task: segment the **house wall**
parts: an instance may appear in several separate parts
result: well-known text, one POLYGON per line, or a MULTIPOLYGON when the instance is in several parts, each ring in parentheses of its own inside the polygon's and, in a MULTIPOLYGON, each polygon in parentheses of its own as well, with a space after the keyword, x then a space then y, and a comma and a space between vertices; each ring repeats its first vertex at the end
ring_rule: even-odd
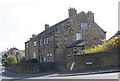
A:
POLYGON ((39 49, 38 53, 40 57, 40 63, 45 62, 54 62, 54 55, 55 57, 54 53, 55 55, 54 46, 54 39, 55 35, 54 37, 54 32, 49 33, 44 35, 40 35, 39 37, 39 41, 37 42, 40 42, 40 39, 42 41, 40 46, 40 44, 39 44, 39 48, 37 49, 39 49), (44 38, 47 38, 48 39, 48 43, 46 44, 44 44, 44 38), (51 54, 52 54, 52 55, 51 56, 51 54), (45 61, 45 59, 46 59, 46 60, 45 61))
POLYGON ((68 20, 61 24, 54 25, 59 27, 52 27, 48 28, 44 31, 35 37, 29 40, 29 41, 25 43, 25 47, 26 59, 29 59, 34 58, 34 53, 37 54, 37 59, 38 59, 40 63, 45 62, 44 60, 46 58, 47 61, 46 62, 50 62, 49 59, 52 58, 55 60, 52 62, 56 62, 58 63, 58 67, 62 68, 59 66, 63 64, 64 67, 63 68, 66 67, 66 63, 67 61, 66 57, 69 53, 70 54, 71 49, 67 49, 66 46, 68 44, 74 41, 76 41, 76 34, 77 32, 82 33, 83 39, 84 40, 88 40, 88 41, 92 40, 93 41, 94 39, 94 42, 91 42, 85 46, 86 48, 91 46, 89 45, 94 45, 99 44, 99 39, 104 39, 106 37, 106 33, 94 22, 94 14, 92 12, 88 12, 88 13, 83 12, 76 14, 76 10, 72 8, 69 11, 69 16, 68 20), (88 29, 80 29, 80 24, 82 23, 87 23, 88 25, 88 29), (48 38, 49 42, 47 45, 43 44, 44 42, 44 38, 48 38), (33 46, 33 42, 36 41, 37 41, 37 46, 35 47, 33 46), (52 55, 51 57, 47 56, 47 53, 52 53, 52 55), (40 45, 40 40, 42 40, 42 45, 40 45), (27 44, 28 42, 28 47, 27 49, 27 44), (53 29, 54 28, 56 29, 53 29))
POLYGON ((25 56, 26 60, 36 58, 38 58, 38 41, 37 43, 38 39, 37 36, 33 38, 30 38, 30 41, 25 42, 25 56), (36 46, 34 46, 34 42, 36 41, 36 46), (34 54, 35 54, 35 55, 34 56, 34 54))
MULTIPOLYGON (((88 19, 89 17, 88 18, 88 13, 84 13, 84 14, 81 13, 71 18, 65 23, 59 27, 57 31, 58 33, 58 44, 59 44, 57 53, 56 55, 57 61, 61 63, 62 61, 63 65, 67 60, 66 59, 66 55, 70 54, 71 51, 71 54, 73 49, 67 48, 66 49, 66 45, 74 41, 76 41, 76 34, 77 32, 81 33, 83 37, 82 36, 83 40, 86 40, 90 43, 88 43, 84 46, 85 48, 86 49, 95 45, 102 44, 102 40, 100 43, 100 39, 103 39, 101 40, 105 39, 106 35, 106 33, 94 22, 94 18, 88 19), (88 25, 88 29, 81 29, 80 26, 81 23, 87 23, 88 25)), ((78 50, 81 50, 81 47, 79 47, 80 49, 78 50)), ((92 16, 94 17, 93 13, 92 16)))

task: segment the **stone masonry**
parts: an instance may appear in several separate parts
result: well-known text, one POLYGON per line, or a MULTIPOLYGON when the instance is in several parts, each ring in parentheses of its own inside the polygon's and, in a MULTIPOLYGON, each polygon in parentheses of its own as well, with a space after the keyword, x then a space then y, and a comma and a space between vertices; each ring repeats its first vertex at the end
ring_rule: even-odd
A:
POLYGON ((63 70, 66 68, 67 64, 66 65, 67 60, 66 59, 67 55, 71 54, 75 54, 76 53, 80 50, 82 50, 93 46, 98 44, 102 44, 103 41, 106 37, 106 32, 97 25, 94 20, 94 13, 93 13, 90 11, 89 11, 86 13, 83 11, 77 14, 77 10, 74 8, 70 8, 68 11, 69 17, 66 19, 50 27, 49 26, 48 24, 45 24, 45 30, 37 35, 34 35, 34 33, 31 39, 30 37, 30 40, 26 42, 25 43, 25 50, 26 60, 30 59, 37 58, 39 63, 54 62, 57 64, 58 69, 63 70))

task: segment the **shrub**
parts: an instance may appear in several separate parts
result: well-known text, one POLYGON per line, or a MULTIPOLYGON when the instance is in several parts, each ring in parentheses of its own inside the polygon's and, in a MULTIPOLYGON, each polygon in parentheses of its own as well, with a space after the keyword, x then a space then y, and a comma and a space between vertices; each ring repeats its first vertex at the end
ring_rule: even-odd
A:
POLYGON ((111 51, 113 49, 119 48, 120 46, 120 35, 118 36, 117 36, 109 40, 105 43, 101 45, 98 45, 93 48, 90 48, 79 52, 81 53, 78 54, 83 53, 88 53, 101 52, 111 51))
POLYGON ((2 58, 2 64, 5 68, 6 67, 7 59, 8 58, 2 58))
POLYGON ((7 57, 7 63, 10 64, 14 63, 18 63, 17 59, 18 58, 12 55, 11 55, 7 57))

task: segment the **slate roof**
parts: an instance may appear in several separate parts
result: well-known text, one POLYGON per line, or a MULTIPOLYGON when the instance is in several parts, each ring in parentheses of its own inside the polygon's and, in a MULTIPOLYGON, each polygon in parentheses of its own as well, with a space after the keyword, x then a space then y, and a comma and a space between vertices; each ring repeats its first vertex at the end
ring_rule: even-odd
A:
POLYGON ((81 40, 77 40, 70 43, 71 44, 66 45, 66 48, 70 48, 74 47, 81 46, 87 43, 87 41, 81 40))
MULTIPOLYGON (((105 33, 107 33, 107 31, 104 31, 99 25, 98 27, 105 33)), ((94 23, 97 25, 98 25, 95 21, 94 23)))
POLYGON ((120 31, 119 31, 113 35, 109 40, 112 39, 112 38, 120 35, 120 31))
POLYGON ((120 35, 120 31, 119 31, 114 35, 116 36, 120 35))
POLYGON ((69 18, 66 19, 52 26, 40 33, 37 35, 41 35, 46 34, 52 32, 61 25, 65 23, 65 22, 69 20, 69 18))
POLYGON ((11 48, 8 50, 8 54, 13 54, 11 53, 15 50, 20 50, 18 49, 15 47, 15 48, 13 47, 14 48, 11 48))

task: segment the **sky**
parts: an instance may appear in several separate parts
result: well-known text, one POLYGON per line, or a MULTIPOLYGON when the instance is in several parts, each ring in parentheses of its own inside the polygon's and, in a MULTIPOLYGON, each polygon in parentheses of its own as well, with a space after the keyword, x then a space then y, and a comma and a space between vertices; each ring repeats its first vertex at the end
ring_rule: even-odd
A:
POLYGON ((82 11, 88 12, 86 11, 91 11, 94 13, 94 17, 95 21, 103 30, 107 31, 107 39, 108 39, 118 31, 118 1, 120 0, 0 0, 0 52, 2 51, 6 51, 8 47, 8 49, 15 47, 21 50, 24 50, 25 48, 24 42, 25 43, 31 36, 32 38, 32 34, 36 34, 36 35, 43 31, 44 31, 44 26, 45 24, 49 24, 51 26, 67 18, 68 18, 68 9, 71 7, 76 9, 78 13, 82 11))

